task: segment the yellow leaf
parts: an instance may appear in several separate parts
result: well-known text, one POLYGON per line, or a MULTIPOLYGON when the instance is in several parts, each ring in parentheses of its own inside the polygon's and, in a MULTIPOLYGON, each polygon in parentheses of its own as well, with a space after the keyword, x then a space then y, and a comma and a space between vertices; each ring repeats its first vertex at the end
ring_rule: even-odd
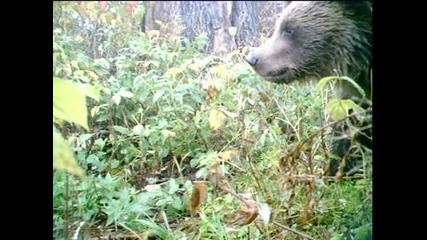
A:
POLYGON ((227 118, 226 114, 219 110, 215 109, 211 109, 209 117, 209 122, 211 129, 216 130, 217 130, 221 127, 222 127, 226 124, 227 118))
POLYGON ((111 21, 111 25, 114 29, 118 23, 119 22, 115 19, 112 19, 111 21))
POLYGON ((86 72, 89 76, 90 78, 96 81, 96 79, 97 81, 99 77, 93 72, 88 70, 86 70, 86 72))
POLYGON ((158 30, 149 30, 148 32, 147 30, 147 35, 149 39, 159 38, 160 34, 160 31, 158 30))
POLYGON ((75 69, 79 69, 78 62, 75 60, 74 60, 70 62, 71 66, 75 68, 75 69))
MULTIPOLYGON (((85 40, 81 35, 77 35, 75 38, 75 41, 79 43, 81 43, 85 41, 85 40)), ((77 68, 78 70, 78 67, 77 68)))
POLYGON ((107 24, 107 21, 105 17, 106 15, 105 14, 101 14, 100 17, 101 22, 105 24, 106 22, 107 24))
POLYGON ((173 67, 168 70, 170 74, 172 74, 173 77, 176 78, 176 76, 178 73, 182 73, 182 70, 179 68, 173 67))
POLYGON ((227 68, 225 65, 216 65, 218 66, 214 66, 213 68, 218 77, 222 78, 227 79, 229 75, 227 68))
POLYGON ((66 121, 78 124, 88 130, 87 117, 86 97, 80 86, 72 82, 63 80, 58 78, 53 78, 53 113, 54 117, 66 120, 66 121))
POLYGON ((69 146, 67 143, 58 132, 54 130, 53 135, 53 167, 56 169, 63 170, 76 175, 82 177, 84 176, 84 172, 83 170, 79 165, 72 152, 70 151, 69 146))
POLYGON ((89 84, 79 84, 80 87, 82 92, 88 97, 89 97, 97 101, 99 101, 100 89, 89 84))
POLYGON ((237 150, 227 150, 229 151, 222 152, 217 155, 225 161, 227 161, 231 159, 231 158, 235 158, 239 156, 239 154, 237 150))
POLYGON ((99 106, 94 106, 96 107, 93 107, 90 111, 91 116, 94 117, 99 111, 99 106))
POLYGON ((330 113, 333 120, 338 120, 343 118, 347 116, 350 109, 352 109, 357 112, 363 111, 363 108, 362 108, 353 101, 348 99, 344 100, 338 99, 332 99, 328 102, 327 107, 330 113))
POLYGON ((199 72, 199 66, 195 63, 188 65, 188 68, 192 70, 197 73, 199 72))

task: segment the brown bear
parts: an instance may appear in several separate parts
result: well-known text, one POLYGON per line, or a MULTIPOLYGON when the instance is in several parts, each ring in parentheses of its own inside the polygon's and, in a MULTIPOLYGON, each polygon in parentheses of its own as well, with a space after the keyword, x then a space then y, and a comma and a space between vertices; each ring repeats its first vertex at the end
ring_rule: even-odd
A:
MULTIPOLYGON (((282 13, 276 23, 273 35, 263 44, 247 55, 246 60, 261 77, 270 82, 287 84, 294 81, 313 80, 318 80, 323 77, 340 75, 352 78, 363 88, 367 96, 371 97, 372 41, 372 3, 368 1, 292 1, 286 3, 282 13)), ((360 103, 364 100, 353 85, 345 81, 341 81, 336 90, 337 95, 342 98, 352 98, 360 103)), ((333 148, 333 153, 340 158, 343 158, 350 147, 350 139, 342 139, 335 142, 333 148)), ((340 160, 331 160, 329 174, 334 175, 337 170, 340 160)), ((363 144, 372 147, 372 138, 370 133, 363 135, 363 144)), ((347 166, 345 171, 350 171, 354 164, 350 162, 347 166)))

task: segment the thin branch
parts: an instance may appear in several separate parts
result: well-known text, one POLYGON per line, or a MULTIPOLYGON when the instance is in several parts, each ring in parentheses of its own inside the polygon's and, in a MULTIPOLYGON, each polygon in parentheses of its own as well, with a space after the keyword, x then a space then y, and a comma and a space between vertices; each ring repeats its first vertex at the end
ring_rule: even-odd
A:
POLYGON ((362 112, 355 112, 341 119, 335 121, 331 123, 325 125, 318 130, 317 131, 306 138, 301 140, 301 142, 306 142, 311 139, 313 138, 320 133, 323 133, 324 130, 332 126, 352 117, 363 114, 363 113, 367 113, 372 111, 372 108, 369 108, 362 112))
POLYGON ((294 233, 308 239, 313 240, 317 240, 317 239, 310 236, 304 233, 293 229, 283 225, 275 221, 273 223, 278 226, 286 230, 294 233))
POLYGON ((227 187, 219 185, 217 185, 217 189, 218 188, 226 192, 231 194, 244 203, 246 206, 251 207, 251 203, 249 202, 244 198, 238 194, 233 190, 227 187))
POLYGON ((144 239, 140 236, 135 232, 131 229, 125 225, 121 223, 118 223, 120 226, 127 230, 135 237, 141 240, 144 239))

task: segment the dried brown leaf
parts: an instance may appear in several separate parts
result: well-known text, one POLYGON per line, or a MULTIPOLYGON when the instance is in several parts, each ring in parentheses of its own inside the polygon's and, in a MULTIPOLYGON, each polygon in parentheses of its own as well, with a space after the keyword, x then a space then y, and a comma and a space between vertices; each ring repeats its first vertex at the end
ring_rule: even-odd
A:
POLYGON ((193 181, 194 187, 190 201, 189 209, 191 214, 193 214, 205 203, 206 203, 208 195, 206 183, 206 181, 195 181, 194 183, 193 181))
POLYGON ((248 225, 255 221, 257 218, 259 214, 256 205, 254 206, 241 206, 236 212, 232 214, 226 222, 231 223, 237 224, 241 226, 248 225))

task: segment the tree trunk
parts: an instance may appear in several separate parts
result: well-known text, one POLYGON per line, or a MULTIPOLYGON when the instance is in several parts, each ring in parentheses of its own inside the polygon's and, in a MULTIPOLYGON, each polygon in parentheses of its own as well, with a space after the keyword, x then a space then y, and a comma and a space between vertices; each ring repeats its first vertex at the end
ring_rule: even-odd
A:
POLYGON ((290 2, 278 1, 257 1, 257 10, 258 14, 257 15, 260 20, 257 26, 258 27, 257 36, 257 45, 261 43, 271 36, 274 30, 274 25, 285 5, 286 5, 290 2))
POLYGON ((232 25, 237 27, 237 33, 235 37, 235 42, 236 40, 237 47, 250 46, 254 46, 257 35, 257 28, 259 19, 258 18, 258 12, 257 5, 262 4, 264 2, 259 3, 252 1, 233 1, 232 25))
POLYGON ((206 33, 208 37, 211 41, 210 42, 205 50, 209 52, 214 49, 214 45, 212 40, 214 39, 214 30, 221 28, 221 22, 218 15, 218 5, 213 1, 186 1, 184 2, 180 2, 180 12, 182 20, 183 25, 185 28, 183 31, 183 36, 187 38, 189 41, 193 41, 197 36, 204 32, 206 33))
POLYGON ((214 37, 213 40, 213 44, 214 50, 220 50, 221 53, 225 53, 236 49, 236 43, 232 37, 229 32, 229 28, 233 26, 231 24, 233 1, 216 1, 218 7, 216 12, 212 16, 212 22, 219 23, 213 26, 213 33, 214 37))
POLYGON ((146 11, 144 18, 146 18, 142 22, 145 26, 145 32, 152 30, 159 30, 161 35, 180 34, 179 29, 179 23, 176 18, 179 17, 179 1, 145 1, 144 4, 146 11))
POLYGON ((205 32, 210 40, 209 44, 206 47, 205 51, 210 52, 217 50, 231 51, 237 48, 249 45, 254 45, 257 35, 258 15, 257 2, 241 1, 175 1, 171 2, 161 1, 145 1, 146 13, 141 23, 142 27, 145 31, 154 30, 159 30, 161 35, 168 34, 178 34, 192 41, 199 35, 205 32), (237 32, 235 36, 231 36, 229 31, 230 27, 237 27, 237 32), (157 24, 156 20, 160 21, 167 25, 157 24))

